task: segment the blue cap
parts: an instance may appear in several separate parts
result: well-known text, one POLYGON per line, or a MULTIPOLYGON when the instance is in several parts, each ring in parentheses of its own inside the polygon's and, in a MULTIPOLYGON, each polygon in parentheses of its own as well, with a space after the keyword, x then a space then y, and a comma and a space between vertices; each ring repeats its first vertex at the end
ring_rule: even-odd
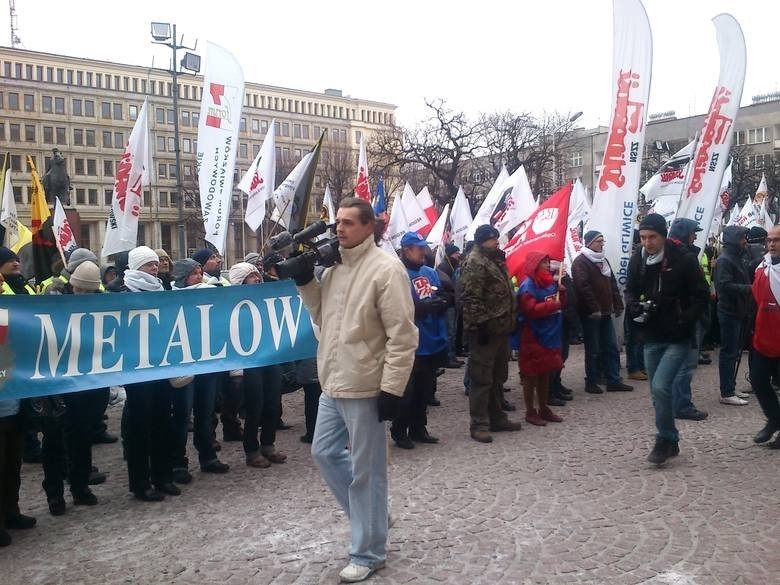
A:
POLYGON ((407 232, 402 236, 400 244, 402 248, 412 246, 424 247, 429 245, 427 241, 423 238, 416 232, 407 232))

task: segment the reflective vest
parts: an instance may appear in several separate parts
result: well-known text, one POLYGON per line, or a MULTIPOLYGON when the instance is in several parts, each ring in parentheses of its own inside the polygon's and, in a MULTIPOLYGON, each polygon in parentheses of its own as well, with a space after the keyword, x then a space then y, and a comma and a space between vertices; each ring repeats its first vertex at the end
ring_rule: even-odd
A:
MULTIPOLYGON (((7 283, 3 282, 2 287, 2 295, 12 295, 16 294, 10 287, 7 283)), ((28 295, 36 295, 36 293, 32 286, 25 284, 25 288, 28 295)))
MULTIPOLYGON (((38 290, 38 294, 45 294, 47 288, 53 283, 55 278, 59 279, 59 280, 65 284, 69 284, 69 279, 62 275, 57 276, 53 276, 46 279, 39 285, 38 290)), ((102 282, 97 289, 101 292, 105 292, 105 288, 102 282)))

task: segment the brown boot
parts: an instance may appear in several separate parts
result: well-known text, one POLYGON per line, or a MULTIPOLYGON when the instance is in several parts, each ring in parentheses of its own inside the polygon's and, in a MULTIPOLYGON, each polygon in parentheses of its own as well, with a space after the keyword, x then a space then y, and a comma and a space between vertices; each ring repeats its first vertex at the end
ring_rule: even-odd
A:
POLYGON ((258 468, 267 468, 271 466, 271 462, 267 458, 260 454, 255 454, 251 456, 248 456, 246 462, 248 466, 258 468))
POLYGON ((545 406, 546 407, 541 408, 539 414, 541 418, 545 421, 558 423, 563 422, 562 418, 554 413, 549 407, 545 406))
POLYGON ((533 425, 540 426, 546 426, 546 422, 540 416, 536 409, 532 408, 527 411, 525 419, 529 423, 533 425))
POLYGON ((275 447, 272 446, 267 448, 261 448, 261 453, 266 459, 272 463, 278 464, 285 463, 288 457, 284 454, 275 450, 275 447))
POLYGON ((477 442, 486 443, 491 443, 493 440, 492 436, 486 431, 476 430, 471 431, 471 438, 477 442))

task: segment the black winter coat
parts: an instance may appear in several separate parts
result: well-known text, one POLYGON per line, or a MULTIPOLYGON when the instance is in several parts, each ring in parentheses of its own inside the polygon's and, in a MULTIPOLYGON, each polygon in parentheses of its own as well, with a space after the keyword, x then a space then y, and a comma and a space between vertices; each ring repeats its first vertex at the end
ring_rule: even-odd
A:
POLYGON ((717 261, 714 278, 715 289, 718 297, 718 311, 726 315, 741 319, 745 318, 752 312, 752 295, 751 276, 748 268, 749 260, 746 251, 740 247, 739 242, 742 236, 747 233, 747 229, 736 226, 727 226, 723 232, 723 249, 717 261))

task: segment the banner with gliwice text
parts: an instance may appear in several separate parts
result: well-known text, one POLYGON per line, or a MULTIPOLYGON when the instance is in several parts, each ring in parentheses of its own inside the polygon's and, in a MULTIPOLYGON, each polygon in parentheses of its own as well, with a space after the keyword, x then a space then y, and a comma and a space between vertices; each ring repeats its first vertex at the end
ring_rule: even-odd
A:
POLYGON ((4 295, 0 307, 0 400, 49 395, 180 376, 270 365, 315 357, 316 342, 310 318, 292 282, 283 282, 190 290, 115 294, 98 294, 47 296, 4 295))
POLYGON ((613 0, 614 38, 612 80, 612 110, 609 130, 600 173, 594 186, 593 203, 587 229, 600 231, 605 237, 605 254, 612 267, 621 290, 626 285, 628 264, 632 251, 634 225, 637 212, 637 204, 651 76, 652 58, 652 35, 647 15, 640 0, 613 0))
POLYGON ((198 145, 197 158, 199 191, 206 238, 220 253, 224 254, 232 194, 233 178, 237 150, 241 113, 244 97, 244 76, 240 65, 232 54, 218 45, 208 42, 206 65, 198 130, 198 145))

